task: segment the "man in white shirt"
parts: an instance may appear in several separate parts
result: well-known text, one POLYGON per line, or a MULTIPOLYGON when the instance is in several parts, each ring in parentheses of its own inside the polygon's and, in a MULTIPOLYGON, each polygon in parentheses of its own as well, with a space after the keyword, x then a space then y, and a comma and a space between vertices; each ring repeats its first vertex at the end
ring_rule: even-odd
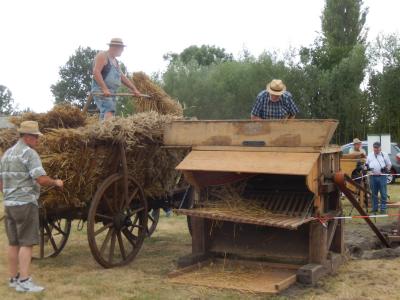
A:
POLYGON ((387 191, 387 176, 382 175, 390 173, 391 166, 391 162, 387 154, 381 151, 381 146, 380 142, 375 142, 373 145, 373 152, 368 154, 366 163, 369 167, 372 172, 372 176, 370 176, 370 182, 372 193, 372 213, 376 213, 378 210, 378 192, 380 192, 381 197, 380 212, 385 215, 386 211, 387 191))

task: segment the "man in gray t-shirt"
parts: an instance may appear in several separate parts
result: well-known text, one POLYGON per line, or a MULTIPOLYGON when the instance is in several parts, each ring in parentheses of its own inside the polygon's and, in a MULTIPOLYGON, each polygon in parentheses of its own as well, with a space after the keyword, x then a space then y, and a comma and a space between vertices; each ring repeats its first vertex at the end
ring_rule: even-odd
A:
POLYGON ((33 246, 37 244, 39 239, 39 223, 38 200, 40 193, 40 186, 53 186, 63 188, 63 180, 55 180, 47 176, 42 164, 39 156, 34 149, 37 145, 40 134, 37 121, 23 121, 18 131, 21 137, 17 143, 5 152, 0 161, 0 189, 3 193, 5 212, 5 224, 7 237, 9 242, 8 253, 10 279, 9 286, 14 288, 18 291, 25 292, 41 292, 44 288, 33 283, 29 273, 33 246))

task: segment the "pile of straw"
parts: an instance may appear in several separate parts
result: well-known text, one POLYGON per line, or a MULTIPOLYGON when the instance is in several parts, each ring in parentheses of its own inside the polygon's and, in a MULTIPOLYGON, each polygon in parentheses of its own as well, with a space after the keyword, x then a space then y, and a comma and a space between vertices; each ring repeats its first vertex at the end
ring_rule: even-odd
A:
POLYGON ((39 127, 42 132, 46 132, 49 130, 56 128, 75 128, 87 125, 87 120, 85 115, 81 111, 78 107, 67 104, 64 105, 56 105, 52 110, 47 113, 35 113, 31 112, 25 113, 20 116, 13 116, 9 118, 9 121, 18 127, 20 123, 27 120, 31 120, 39 122, 39 127))
POLYGON ((247 184, 247 180, 244 180, 237 183, 218 186, 211 186, 207 188, 207 197, 205 202, 203 202, 200 209, 207 211, 211 211, 215 213, 231 215, 233 214, 241 216, 246 216, 256 218, 264 218, 267 213, 272 213, 265 208, 265 201, 258 199, 249 199, 242 197, 247 184))
MULTIPOLYGON (((32 116, 39 116, 42 129, 45 133, 41 138, 37 151, 41 157, 43 165, 49 176, 61 178, 66 182, 63 191, 52 188, 43 188, 40 199, 46 208, 75 207, 87 206, 102 181, 111 174, 112 166, 111 159, 114 151, 118 151, 118 143, 124 143, 126 147, 129 174, 139 181, 147 197, 155 197, 162 196, 174 187, 179 176, 175 168, 178 163, 186 154, 186 150, 174 150, 161 148, 164 127, 177 117, 170 115, 161 115, 153 111, 134 115, 127 118, 121 118, 117 117, 102 123, 98 122, 90 122, 85 126, 73 128, 59 128, 61 124, 71 126, 85 124, 87 121, 72 116, 72 120, 63 119, 63 115, 58 114, 60 122, 56 122, 56 116, 61 110, 56 107, 56 111, 52 111, 47 114, 23 115, 19 117, 13 117, 14 124, 18 124, 32 116), (56 127, 51 129, 50 125, 56 127)), ((0 148, 4 151, 15 143, 18 138, 18 134, 14 128, 0 131, 0 148)))
POLYGON ((135 104, 135 108, 136 112, 155 111, 161 114, 169 114, 177 116, 183 116, 183 110, 182 106, 178 101, 173 99, 161 88, 150 80, 150 79, 144 72, 133 73, 132 81, 140 92, 145 94, 150 95, 151 99, 145 98, 140 98, 136 100, 135 104))

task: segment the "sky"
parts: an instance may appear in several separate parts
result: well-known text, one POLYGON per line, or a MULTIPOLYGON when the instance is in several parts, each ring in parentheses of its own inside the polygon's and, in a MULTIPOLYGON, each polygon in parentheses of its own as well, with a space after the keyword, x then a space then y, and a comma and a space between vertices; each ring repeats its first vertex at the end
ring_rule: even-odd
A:
MULTIPOLYGON (((325 1, 321 0, 181 0, 116 0, 110 1, 96 0, 1 0, 0 8, 0 84, 9 88, 19 109, 30 108, 38 113, 51 109, 54 99, 50 91, 50 86, 59 80, 58 71, 79 46, 106 51, 108 42, 114 37, 121 37, 127 46, 120 59, 127 67, 129 72, 143 71, 149 74, 165 70, 166 64, 162 56, 169 52, 179 53, 189 46, 206 44, 224 48, 236 57, 245 49, 256 56, 265 51, 277 50, 281 51, 302 46, 309 46, 319 34, 321 30, 321 15, 325 1)), ((367 17, 368 39, 372 42, 380 32, 386 34, 400 31, 400 23, 397 15, 400 10, 400 0, 364 0, 365 6, 369 7, 369 13, 367 17)))

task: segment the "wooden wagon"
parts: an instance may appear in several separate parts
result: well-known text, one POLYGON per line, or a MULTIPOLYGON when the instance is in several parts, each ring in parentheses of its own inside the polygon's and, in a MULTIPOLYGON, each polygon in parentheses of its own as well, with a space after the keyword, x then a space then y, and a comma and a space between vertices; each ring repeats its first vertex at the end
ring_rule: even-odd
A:
POLYGON ((114 147, 113 155, 109 158, 110 172, 109 176, 104 179, 97 189, 90 201, 90 206, 72 208, 59 206, 50 208, 41 206, 40 211, 40 242, 35 252, 35 257, 40 259, 57 256, 62 251, 66 244, 71 231, 71 224, 73 220, 79 220, 82 229, 84 222, 87 222, 87 238, 92 255, 101 266, 108 268, 125 265, 132 261, 140 249, 145 238, 153 233, 157 225, 161 209, 169 209, 173 206, 185 207, 189 188, 181 184, 161 197, 146 197, 143 188, 135 178, 129 175, 126 151, 123 143, 114 147))

